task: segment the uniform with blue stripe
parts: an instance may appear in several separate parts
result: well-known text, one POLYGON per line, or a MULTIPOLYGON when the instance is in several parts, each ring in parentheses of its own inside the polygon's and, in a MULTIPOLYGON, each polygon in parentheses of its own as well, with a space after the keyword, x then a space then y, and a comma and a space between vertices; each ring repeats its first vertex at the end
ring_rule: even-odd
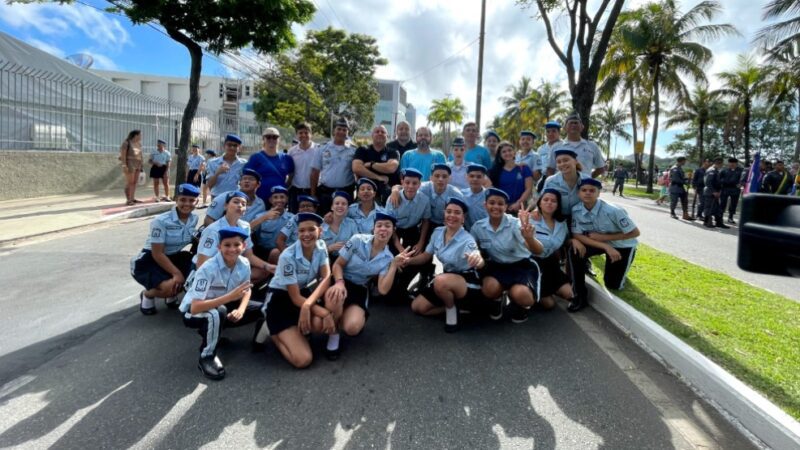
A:
MULTIPOLYGON (((242 219, 248 223, 266 211, 266 206, 263 200, 256 195, 251 204, 248 204, 242 219)), ((208 208, 207 215, 215 219, 219 219, 225 215, 225 200, 228 194, 234 191, 224 192, 214 199, 208 208)))
POLYGON ((305 288, 308 284, 317 279, 321 267, 329 265, 329 258, 326 245, 323 240, 317 240, 313 252, 311 261, 305 258, 301 242, 295 242, 286 248, 281 254, 279 258, 275 274, 269 284, 269 288, 287 290, 288 285, 297 285, 300 289, 305 288))
POLYGON ((387 246, 373 258, 370 258, 374 236, 365 234, 355 234, 340 251, 339 258, 346 262, 343 273, 344 279, 360 286, 366 286, 370 279, 376 275, 383 276, 387 274, 390 265, 394 257, 387 246))

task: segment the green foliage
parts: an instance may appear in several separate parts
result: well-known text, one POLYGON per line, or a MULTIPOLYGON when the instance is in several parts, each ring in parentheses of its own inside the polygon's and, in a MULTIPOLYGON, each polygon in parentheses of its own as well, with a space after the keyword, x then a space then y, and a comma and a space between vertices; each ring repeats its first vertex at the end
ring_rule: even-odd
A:
POLYGON ((458 98, 447 98, 433 100, 428 116, 428 124, 435 127, 440 127, 443 135, 442 149, 449 155, 450 142, 452 138, 451 133, 451 125, 459 126, 464 119, 466 108, 462 101, 458 98))

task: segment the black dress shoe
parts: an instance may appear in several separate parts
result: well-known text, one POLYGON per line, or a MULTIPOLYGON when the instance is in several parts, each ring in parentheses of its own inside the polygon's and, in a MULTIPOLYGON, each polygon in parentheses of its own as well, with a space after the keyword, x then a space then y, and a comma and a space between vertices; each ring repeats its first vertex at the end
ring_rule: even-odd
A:
POLYGON ((570 302, 567 308, 568 312, 574 313, 588 306, 588 302, 580 297, 573 297, 570 302))
POLYGON ((458 331, 459 329, 459 325, 457 324, 449 325, 451 324, 446 324, 445 327, 445 332, 448 333, 454 333, 458 331))
POLYGON ((669 216, 674 219, 679 219, 679 217, 675 214, 673 213, 669 216))
POLYGON ((733 218, 729 218, 727 221, 728 224, 731 224, 735 225, 736 223, 736 222, 733 218))
POLYGON ((144 297, 144 291, 143 291, 141 292, 140 293, 140 312, 144 315, 153 315, 157 312, 155 307, 145 308, 142 306, 144 297))
POLYGON ((727 229, 729 229, 732 228, 726 225, 720 221, 715 226, 718 228, 727 229))
POLYGON ((198 364, 198 367, 201 371, 205 377, 214 380, 221 380, 225 377, 225 372, 219 359, 215 356, 209 356, 205 357, 201 357, 198 364))
POLYGON ((341 352, 340 348, 335 348, 337 349, 331 350, 326 348, 324 353, 327 360, 331 361, 335 361, 339 359, 341 352))
POLYGON ((180 301, 177 295, 173 297, 169 297, 165 298, 165 305, 170 309, 177 309, 180 304, 180 301))

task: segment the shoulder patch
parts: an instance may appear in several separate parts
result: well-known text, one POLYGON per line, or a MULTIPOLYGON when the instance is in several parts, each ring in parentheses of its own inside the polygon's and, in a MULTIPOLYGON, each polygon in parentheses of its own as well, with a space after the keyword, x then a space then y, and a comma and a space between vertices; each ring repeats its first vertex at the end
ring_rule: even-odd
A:
POLYGON ((283 272, 283 276, 286 277, 292 277, 294 274, 294 265, 293 263, 289 263, 284 266, 283 272))
POLYGON ((151 233, 151 237, 155 238, 159 238, 161 235, 161 229, 157 228, 154 228, 151 233))
POLYGON ((201 292, 206 290, 208 286, 208 280, 204 279, 198 279, 196 283, 196 290, 201 292))
POLYGON ((203 247, 204 245, 204 248, 211 248, 213 244, 214 240, 213 238, 209 237, 204 241, 203 247))
POLYGON ((626 217, 622 217, 624 218, 620 219, 620 224, 622 227, 626 227, 630 226, 630 222, 628 218, 626 217))

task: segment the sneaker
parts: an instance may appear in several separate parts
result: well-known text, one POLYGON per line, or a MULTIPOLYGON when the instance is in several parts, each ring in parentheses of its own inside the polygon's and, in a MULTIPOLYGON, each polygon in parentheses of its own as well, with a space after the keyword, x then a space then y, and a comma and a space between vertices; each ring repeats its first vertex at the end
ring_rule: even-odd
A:
POLYGON ((507 298, 505 292, 499 299, 495 299, 492 304, 490 308, 490 319, 497 321, 501 320, 503 316, 504 308, 507 298))
POLYGON ((521 307, 515 304, 512 305, 513 310, 511 315, 511 319, 512 323, 519 324, 523 323, 527 321, 529 317, 529 310, 521 307))

